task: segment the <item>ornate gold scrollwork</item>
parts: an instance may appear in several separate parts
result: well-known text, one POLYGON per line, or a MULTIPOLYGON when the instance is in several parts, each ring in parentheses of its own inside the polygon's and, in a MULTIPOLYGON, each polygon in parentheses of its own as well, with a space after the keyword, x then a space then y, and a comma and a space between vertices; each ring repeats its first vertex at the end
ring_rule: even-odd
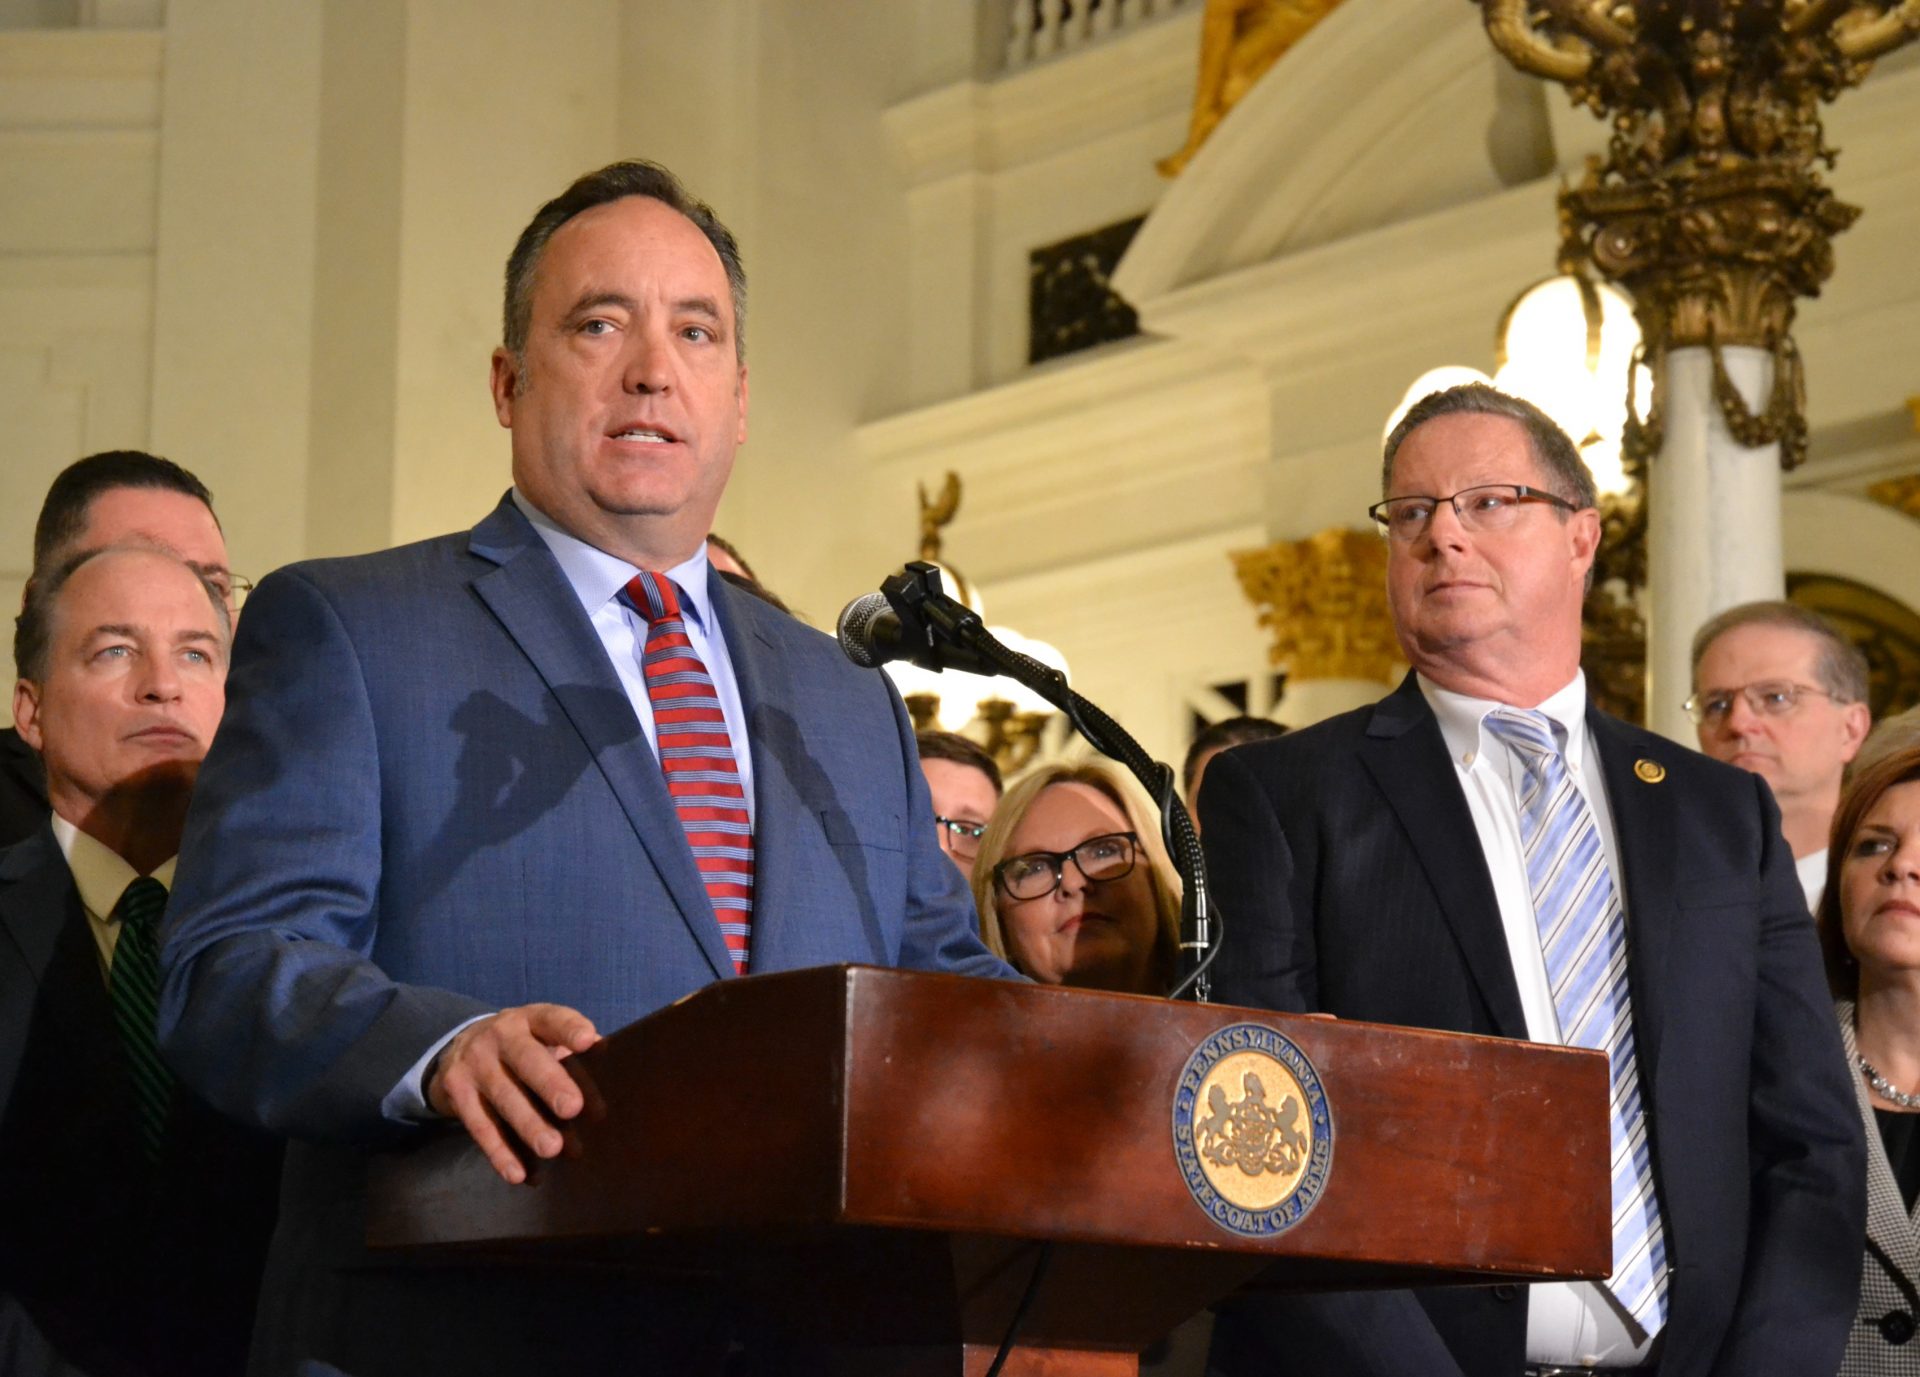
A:
POLYGON ((1832 237, 1852 225, 1860 211, 1834 197, 1819 174, 1836 156, 1825 144, 1819 106, 1863 79, 1873 59, 1920 35, 1919 0, 1478 0, 1493 45, 1521 70, 1567 85, 1573 99, 1613 122, 1607 157, 1590 161, 1584 180, 1561 193, 1562 271, 1586 260, 1629 291, 1654 358, 1681 347, 1707 347, 1715 353, 1716 396, 1731 431, 1745 443, 1780 443, 1787 468, 1805 456, 1800 366, 1789 339, 1797 298, 1816 295, 1833 268, 1832 237), (1724 375, 1722 345, 1750 345, 1773 353, 1777 376, 1767 409, 1756 418, 1724 375))
POLYGON ((1270 662, 1288 669, 1290 680, 1356 679, 1388 682, 1400 655, 1385 592, 1386 545, 1377 534, 1332 527, 1301 541, 1281 542, 1232 556, 1243 591, 1259 611, 1259 623, 1271 632, 1270 662))

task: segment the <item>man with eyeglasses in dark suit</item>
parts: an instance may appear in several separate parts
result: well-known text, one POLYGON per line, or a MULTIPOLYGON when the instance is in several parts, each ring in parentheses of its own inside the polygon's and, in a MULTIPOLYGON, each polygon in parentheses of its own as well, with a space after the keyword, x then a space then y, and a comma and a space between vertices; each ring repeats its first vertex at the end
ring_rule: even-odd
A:
POLYGON ((1547 1377, 1590 1372, 1797 1377, 1835 1370, 1854 1311, 1864 1213, 1863 1146, 1814 937, 1765 783, 1595 710, 1579 668, 1581 605, 1601 533, 1592 478, 1569 439, 1533 405, 1474 384, 1419 401, 1386 440, 1382 502, 1371 509, 1389 543, 1387 584, 1396 633, 1414 672, 1381 703, 1222 756, 1210 767, 1200 806, 1215 895, 1231 921, 1214 980, 1220 1002, 1594 1048, 1609 1054, 1614 1095, 1577 1113, 1606 1113, 1612 1145, 1613 1271, 1604 1282, 1246 1298, 1222 1307, 1211 1362, 1219 1377, 1287 1370, 1366 1377, 1547 1377))
POLYGON ((1701 750, 1714 758, 1755 773, 1766 780, 1782 812, 1782 825, 1810 911, 1817 908, 1826 881, 1828 836, 1846 768, 1859 752, 1871 725, 1865 657, 1820 614, 1781 600, 1742 604, 1717 615, 1699 629, 1692 646, 1693 692, 1685 706, 1696 726, 1701 750))

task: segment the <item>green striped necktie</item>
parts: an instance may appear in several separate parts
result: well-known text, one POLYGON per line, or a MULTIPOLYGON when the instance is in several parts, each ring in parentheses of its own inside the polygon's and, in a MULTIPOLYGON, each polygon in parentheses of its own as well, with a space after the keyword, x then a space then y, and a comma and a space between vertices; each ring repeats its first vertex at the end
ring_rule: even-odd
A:
POLYGON ((128 885, 115 909, 120 925, 109 972, 110 998, 114 1017, 126 1054, 148 1160, 157 1162, 162 1147, 173 1081, 156 1048, 156 1025, 158 990, 157 931, 168 895, 164 885, 150 877, 138 877, 128 885))

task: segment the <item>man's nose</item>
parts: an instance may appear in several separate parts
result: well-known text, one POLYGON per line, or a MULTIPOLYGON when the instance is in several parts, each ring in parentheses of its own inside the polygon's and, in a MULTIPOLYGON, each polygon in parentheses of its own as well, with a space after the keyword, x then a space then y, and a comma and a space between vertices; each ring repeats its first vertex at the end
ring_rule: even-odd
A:
POLYGON ((673 386, 673 354, 668 340, 646 329, 636 329, 632 335, 626 358, 622 382, 625 391, 636 394, 665 393, 673 386))
POLYGON ((1436 503, 1422 536, 1424 543, 1435 548, 1456 549, 1463 548, 1470 543, 1469 535, 1451 501, 1441 501, 1436 503))
POLYGON ((182 691, 181 678, 171 659, 166 656, 150 656, 143 659, 136 681, 136 692, 142 702, 170 702, 179 700, 182 691))
POLYGON ((1755 711, 1744 691, 1732 695, 1722 727, 1728 734, 1741 735, 1750 734, 1763 718, 1755 711))

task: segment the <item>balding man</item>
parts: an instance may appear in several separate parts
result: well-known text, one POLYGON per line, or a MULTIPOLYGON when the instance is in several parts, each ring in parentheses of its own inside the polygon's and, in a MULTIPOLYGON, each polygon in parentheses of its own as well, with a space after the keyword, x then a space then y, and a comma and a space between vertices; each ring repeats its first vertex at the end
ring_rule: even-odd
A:
MULTIPOLYGON (((34 580, 17 627, 13 715, 21 736, 43 758, 50 809, 32 836, 0 854, 0 1295, 10 1296, 61 1359, 96 1374, 237 1374, 243 1369, 277 1181, 278 1149, 269 1139, 221 1119, 175 1081, 155 1050, 156 935, 195 778, 222 712, 231 618, 218 590, 179 557, 154 549, 114 548, 77 556, 34 580)), ((62 1371, 46 1354, 27 1360, 6 1352, 7 1372, 62 1371)))
MULTIPOLYGON (((247 583, 232 574, 222 530, 213 510, 211 492, 194 474, 164 458, 132 449, 91 454, 66 467, 50 485, 36 522, 32 563, 37 574, 51 571, 82 551, 135 542, 171 550, 209 580, 232 609, 247 583)), ((48 811, 45 777, 39 757, 11 727, 0 731, 0 847, 24 839, 40 828, 48 811)))

